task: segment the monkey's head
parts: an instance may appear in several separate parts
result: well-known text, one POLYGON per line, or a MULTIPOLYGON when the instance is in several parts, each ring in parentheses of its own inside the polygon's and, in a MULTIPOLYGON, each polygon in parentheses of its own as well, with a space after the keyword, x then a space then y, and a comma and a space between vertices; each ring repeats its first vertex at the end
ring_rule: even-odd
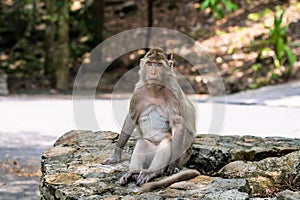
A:
POLYGON ((159 48, 151 48, 141 60, 140 65, 140 77, 143 81, 144 83, 149 84, 161 84, 165 83, 168 76, 171 72, 173 67, 172 54, 164 51, 163 49, 159 48))

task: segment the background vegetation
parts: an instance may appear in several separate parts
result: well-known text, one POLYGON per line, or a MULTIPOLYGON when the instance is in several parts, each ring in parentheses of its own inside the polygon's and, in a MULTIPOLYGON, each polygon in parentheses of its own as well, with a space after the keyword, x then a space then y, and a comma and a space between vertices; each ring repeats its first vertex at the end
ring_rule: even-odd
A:
MULTIPOLYGON (((223 76, 228 94, 234 92, 251 88, 257 88, 263 85, 281 83, 286 82, 300 78, 299 68, 300 48, 300 4, 295 0, 244 0, 240 1, 232 0, 134 0, 130 1, 120 0, 0 0, 0 70, 8 74, 9 89, 11 93, 34 91, 39 92, 43 91, 50 92, 71 90, 74 78, 83 60, 96 45, 106 38, 122 31, 137 27, 154 26, 174 29, 184 33, 199 41, 209 52, 223 76)), ((103 78, 104 84, 98 89, 105 92, 112 90, 115 83, 128 69, 135 66, 139 53, 131 52, 130 54, 122 56, 110 66, 103 78)), ((208 81, 196 73, 195 69, 183 60, 179 58, 175 65, 177 71, 186 75, 197 93, 208 93, 204 84, 208 81)))

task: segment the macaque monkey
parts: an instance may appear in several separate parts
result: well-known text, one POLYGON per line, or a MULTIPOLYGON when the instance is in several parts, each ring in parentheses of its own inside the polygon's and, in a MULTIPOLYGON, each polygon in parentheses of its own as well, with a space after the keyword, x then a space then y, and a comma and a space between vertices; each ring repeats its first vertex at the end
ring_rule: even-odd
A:
POLYGON ((186 164, 190 157, 193 139, 196 131, 195 124, 195 109, 193 105, 183 92, 176 80, 176 76, 173 67, 172 54, 166 52, 159 48, 152 48, 140 61, 139 80, 136 85, 130 103, 129 113, 126 118, 120 135, 118 139, 114 153, 112 157, 105 160, 102 164, 108 164, 117 163, 121 161, 122 150, 136 127, 140 137, 137 141, 130 162, 129 170, 120 180, 120 185, 125 185, 131 180, 135 180, 137 185, 144 185, 143 191, 149 191, 161 187, 165 187, 175 182, 193 178, 200 174, 195 170, 188 170, 175 174, 179 171, 178 168, 186 164), (164 174, 169 175, 174 175, 161 181, 148 183, 151 180, 164 174))

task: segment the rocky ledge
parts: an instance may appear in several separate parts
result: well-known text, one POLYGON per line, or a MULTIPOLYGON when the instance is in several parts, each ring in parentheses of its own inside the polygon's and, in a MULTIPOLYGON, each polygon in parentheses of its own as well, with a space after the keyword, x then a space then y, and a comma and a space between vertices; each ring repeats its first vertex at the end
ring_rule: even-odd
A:
POLYGON ((176 183, 167 188, 147 193, 140 193, 139 187, 131 183, 125 187, 121 186, 118 181, 122 174, 127 171, 130 157, 136 139, 132 137, 124 150, 122 163, 114 165, 100 165, 104 159, 112 155, 118 135, 117 133, 109 132, 71 131, 64 135, 55 142, 54 146, 43 153, 41 164, 42 175, 40 185, 41 200, 60 199, 174 199, 212 199, 216 200, 233 199, 241 200, 246 199, 273 199, 300 199, 300 139, 293 139, 277 137, 264 138, 248 136, 197 135, 194 142, 192 156, 186 167, 196 169, 202 174, 191 180, 176 183))

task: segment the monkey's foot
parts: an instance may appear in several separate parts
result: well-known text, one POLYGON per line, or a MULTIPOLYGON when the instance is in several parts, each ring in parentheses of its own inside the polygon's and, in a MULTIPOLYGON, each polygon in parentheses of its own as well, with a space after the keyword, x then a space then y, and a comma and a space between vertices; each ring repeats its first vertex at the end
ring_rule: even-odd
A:
POLYGON ((105 159, 101 164, 106 165, 119 163, 121 160, 121 158, 116 156, 113 156, 113 157, 105 159))
POLYGON ((128 172, 124 175, 121 177, 119 181, 121 185, 125 185, 131 180, 137 180, 138 177, 140 172, 138 171, 130 171, 128 172))
POLYGON ((169 165, 166 171, 165 172, 166 175, 169 176, 170 176, 179 172, 179 168, 175 167, 176 166, 169 165))
POLYGON ((138 174, 140 175, 138 176, 136 181, 136 185, 139 186, 148 182, 158 176, 158 173, 156 172, 150 172, 142 171, 138 174))

